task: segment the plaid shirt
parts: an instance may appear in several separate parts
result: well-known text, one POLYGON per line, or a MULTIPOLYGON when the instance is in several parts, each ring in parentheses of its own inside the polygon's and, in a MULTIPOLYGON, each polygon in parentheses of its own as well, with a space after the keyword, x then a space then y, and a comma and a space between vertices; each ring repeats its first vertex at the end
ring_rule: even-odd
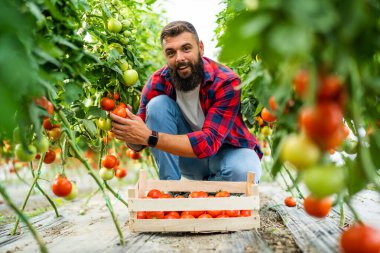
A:
MULTIPOLYGON (((199 96, 201 107, 205 116, 205 120, 202 130, 191 132, 187 134, 194 152, 198 158, 204 158, 212 156, 218 151, 222 144, 228 144, 234 146, 254 149, 261 159, 263 157, 257 140, 249 131, 243 121, 240 110, 241 104, 240 100, 241 94, 240 90, 233 89, 240 84, 240 79, 233 71, 228 68, 203 56, 204 70, 204 80, 200 88, 200 96, 199 96)), ((176 101, 176 92, 171 82, 168 65, 153 73, 143 89, 138 114, 145 122, 146 114, 146 107, 150 100, 159 95, 166 95, 176 101)))

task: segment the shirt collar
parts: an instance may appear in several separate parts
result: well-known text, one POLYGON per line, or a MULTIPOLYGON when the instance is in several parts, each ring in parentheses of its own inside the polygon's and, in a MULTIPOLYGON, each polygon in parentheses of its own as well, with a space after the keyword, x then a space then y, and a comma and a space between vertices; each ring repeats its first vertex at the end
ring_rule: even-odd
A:
MULTIPOLYGON (((202 57, 202 59, 204 66, 204 81, 202 84, 203 87, 207 82, 213 82, 214 80, 214 72, 212 64, 211 64, 212 62, 213 61, 206 57, 202 57)), ((169 69, 168 65, 166 65, 161 73, 161 75, 160 76, 165 78, 169 81, 171 81, 169 69)))

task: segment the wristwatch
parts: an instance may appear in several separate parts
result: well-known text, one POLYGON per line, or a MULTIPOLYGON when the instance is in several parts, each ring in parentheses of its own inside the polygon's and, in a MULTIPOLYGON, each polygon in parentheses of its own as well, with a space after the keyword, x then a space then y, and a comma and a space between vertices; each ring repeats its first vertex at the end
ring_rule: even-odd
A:
POLYGON ((153 147, 155 147, 158 141, 158 132, 156 131, 152 131, 152 134, 148 137, 148 141, 147 139, 148 146, 153 147))

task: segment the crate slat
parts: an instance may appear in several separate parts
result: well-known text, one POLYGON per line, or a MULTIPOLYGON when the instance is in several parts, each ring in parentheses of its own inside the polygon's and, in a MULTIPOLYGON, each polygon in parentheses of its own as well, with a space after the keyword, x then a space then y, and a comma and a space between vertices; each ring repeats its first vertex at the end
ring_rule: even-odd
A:
POLYGON ((231 218, 197 219, 131 219, 129 223, 131 231, 136 232, 223 232, 234 231, 247 230, 260 227, 260 218, 258 214, 257 215, 248 217, 231 218))

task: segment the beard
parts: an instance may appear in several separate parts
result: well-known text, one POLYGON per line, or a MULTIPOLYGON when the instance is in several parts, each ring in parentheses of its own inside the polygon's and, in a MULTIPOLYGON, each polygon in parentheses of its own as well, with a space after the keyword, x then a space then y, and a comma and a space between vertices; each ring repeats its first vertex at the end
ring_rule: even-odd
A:
POLYGON ((194 65, 190 62, 187 62, 179 63, 173 68, 175 69, 169 68, 171 79, 172 77, 172 83, 176 90, 187 92, 192 90, 196 88, 203 81, 204 75, 203 62, 200 54, 199 54, 197 62, 196 61, 194 65), (189 67, 191 68, 191 72, 189 76, 184 78, 180 76, 178 72, 179 68, 184 67, 184 66, 189 67))

